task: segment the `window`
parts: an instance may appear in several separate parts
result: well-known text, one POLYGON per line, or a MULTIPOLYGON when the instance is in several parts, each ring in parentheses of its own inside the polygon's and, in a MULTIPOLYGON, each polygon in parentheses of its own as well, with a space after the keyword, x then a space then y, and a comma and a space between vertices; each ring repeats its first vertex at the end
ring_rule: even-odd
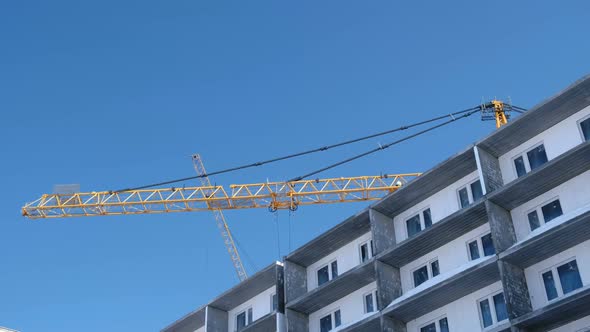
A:
POLYGON ((364 295, 363 298, 364 303, 365 313, 369 313, 374 312, 377 310, 377 290, 374 290, 369 293, 364 295))
POLYGON ((458 194, 459 201, 461 208, 465 208, 472 204, 483 196, 483 193, 480 181, 476 180, 468 185, 459 189, 458 194))
POLYGON ((317 271, 318 285, 319 286, 337 277, 338 276, 338 272, 337 261, 334 261, 322 267, 317 271))
POLYGON ((436 276, 440 274, 439 261, 436 259, 423 266, 420 267, 413 271, 414 287, 416 287, 425 282, 429 279, 436 276))
POLYGON ((483 257, 490 256, 495 254, 495 248, 492 240, 491 233, 486 234, 468 242, 467 246, 468 248, 468 252, 470 260, 474 260, 479 258, 483 256, 483 257))
POLYGON ((340 310, 337 310, 332 313, 325 316, 320 319, 320 332, 328 332, 341 325, 341 317, 340 310))
POLYGON ((271 311, 273 311, 277 310, 278 305, 278 301, 277 294, 275 293, 271 295, 271 300, 270 298, 271 304, 271 311))
POLYGON ((479 308, 481 321, 483 328, 486 329, 496 325, 503 321, 508 319, 508 316, 503 292, 499 292, 478 301, 479 308))
POLYGON ((436 320, 420 328, 420 332, 449 332, 448 321, 446 317, 444 317, 436 320))
POLYGON ((576 260, 575 259, 563 264, 552 268, 541 274, 543 281, 548 301, 550 301, 558 297, 562 296, 582 287, 582 282, 576 260), (555 282, 557 278, 559 278, 559 282, 555 282))
POLYGON ((587 117, 587 118, 579 122, 579 124, 582 135, 584 141, 589 141, 590 139, 590 117, 587 117))
POLYGON ((518 178, 533 170, 539 167, 548 161, 545 149, 543 144, 541 144, 523 154, 518 156, 513 159, 514 164, 517 175, 518 178))
POLYGON ((542 206, 536 208, 528 212, 527 215, 528 220, 531 231, 532 231, 538 228, 542 225, 562 215, 563 213, 559 199, 553 199, 552 201, 542 206))
POLYGON ((430 208, 426 208, 421 213, 417 214, 410 218, 406 220, 408 238, 413 236, 423 230, 432 226, 432 220, 430 208))
POLYGON ((361 263, 363 263, 367 261, 374 256, 374 251, 373 242, 374 241, 370 240, 366 242, 361 244, 359 248, 360 250, 360 259, 361 263))
POLYGON ((252 316, 253 318, 252 308, 249 308, 241 312, 236 315, 236 327, 237 331, 240 331, 252 323, 252 316))

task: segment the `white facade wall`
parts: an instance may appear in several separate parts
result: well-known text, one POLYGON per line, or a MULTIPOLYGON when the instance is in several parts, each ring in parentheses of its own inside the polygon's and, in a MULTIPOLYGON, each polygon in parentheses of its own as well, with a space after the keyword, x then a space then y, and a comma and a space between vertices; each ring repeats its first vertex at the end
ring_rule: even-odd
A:
POLYGON ((436 319, 439 319, 446 316, 448 321, 450 331, 483 331, 478 308, 478 300, 482 299, 487 296, 503 289, 500 281, 489 286, 485 287, 462 298, 450 303, 414 320, 407 322, 407 332, 420 332, 420 328, 436 319))
POLYGON ((510 151, 499 157, 499 162, 504 184, 506 184, 518 178, 513 163, 513 158, 522 154, 539 144, 543 143, 545 147, 548 160, 551 160, 576 146, 584 141, 578 123, 582 119, 586 118, 590 113, 590 106, 558 123, 552 127, 528 140, 510 151))
POLYGON ((309 315, 309 332, 320 332, 320 319, 325 316, 339 309, 341 313, 341 321, 342 325, 338 328, 343 328, 360 320, 365 317, 364 300, 364 295, 368 294, 376 289, 376 283, 373 282, 340 299, 309 315))
POLYGON ((578 176, 571 179, 552 189, 517 207, 512 210, 511 214, 515 229, 517 240, 520 241, 529 235, 531 231, 527 215, 531 210, 541 205, 548 203, 556 198, 559 198, 562 209, 564 215, 553 220, 549 223, 556 223, 560 221, 557 219, 569 219, 568 214, 578 209, 590 208, 590 171, 586 171, 578 176))
POLYGON ((312 264, 307 269, 307 278, 308 292, 318 287, 317 272, 318 269, 335 260, 337 260, 338 270, 338 274, 340 275, 360 264, 360 245, 371 239, 371 233, 369 232, 361 236, 312 264))
MULTIPOLYGON (((550 268, 567 262, 575 258, 579 269, 583 287, 590 285, 590 240, 588 240, 547 259, 529 267, 524 270, 533 308, 535 310, 548 304, 548 302, 541 274, 550 268)), ((558 278, 555 282, 559 282, 558 278)), ((557 300, 563 297, 558 297, 557 300)))
POLYGON ((590 331, 590 316, 586 316, 586 317, 580 319, 562 326, 556 329, 549 331, 552 332, 586 332, 590 331))
POLYGON ((401 267, 400 270, 402 289, 404 293, 414 288, 413 277, 413 271, 433 260, 438 258, 440 272, 441 274, 459 267, 469 262, 468 250, 467 243, 490 232, 489 224, 487 223, 475 229, 429 253, 401 267))
POLYGON ((228 312, 228 331, 236 331, 236 316, 243 311, 251 307, 253 312, 253 322, 262 317, 272 312, 271 307, 272 296, 276 291, 276 286, 273 286, 259 294, 247 301, 237 306, 233 309, 228 312))
POLYGON ((204 326, 194 331, 195 332, 204 332, 206 331, 206 327, 204 326))
POLYGON ((408 209, 395 216, 393 220, 395 229, 396 241, 398 243, 408 238, 406 220, 415 215, 428 208, 430 208, 431 212, 432 222, 435 223, 460 209, 458 194, 459 189, 479 179, 478 171, 475 171, 427 198, 408 209))

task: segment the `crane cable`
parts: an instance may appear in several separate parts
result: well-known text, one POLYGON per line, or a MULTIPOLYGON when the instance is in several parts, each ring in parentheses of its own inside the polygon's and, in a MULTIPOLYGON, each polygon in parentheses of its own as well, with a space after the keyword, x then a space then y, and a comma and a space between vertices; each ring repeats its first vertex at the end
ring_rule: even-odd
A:
POLYGON ((227 173, 243 169, 260 166, 270 163, 277 162, 313 153, 325 151, 334 148, 381 136, 399 131, 406 130, 411 128, 447 118, 448 117, 454 118, 457 115, 468 114, 470 115, 480 110, 480 106, 476 106, 471 108, 456 112, 450 113, 426 120, 408 125, 366 136, 333 144, 297 153, 258 162, 230 168, 189 177, 181 178, 173 180, 150 184, 137 187, 117 190, 110 192, 118 193, 128 191, 145 189, 165 185, 201 178, 227 173))
POLYGON ((385 149, 415 137, 433 130, 444 126, 456 121, 467 117, 479 111, 479 107, 477 110, 473 110, 462 115, 458 117, 451 116, 451 119, 442 123, 428 128, 413 134, 392 142, 384 145, 379 145, 379 147, 354 156, 322 168, 304 175, 293 178, 287 181, 288 182, 300 181, 301 180, 311 176, 336 167, 363 157, 385 149))

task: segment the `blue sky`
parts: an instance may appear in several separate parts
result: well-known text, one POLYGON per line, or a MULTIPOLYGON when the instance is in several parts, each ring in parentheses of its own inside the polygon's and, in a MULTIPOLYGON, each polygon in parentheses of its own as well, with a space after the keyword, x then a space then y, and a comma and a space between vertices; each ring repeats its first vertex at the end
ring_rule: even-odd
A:
MULTIPOLYGON (((537 1, 450 2, 336 1, 71 1, 3 1, 0 5, 0 128, 1 176, 0 207, 0 324, 25 332, 48 331, 157 331, 238 282, 210 213, 29 221, 20 216, 20 207, 58 184, 79 183, 85 191, 115 189, 192 175, 191 153, 200 152, 209 171, 332 143, 474 106, 483 99, 510 97, 516 105, 529 108, 589 72, 588 1, 549 2, 537 1)), ((273 215, 265 210, 231 211, 225 214, 242 250, 249 272, 262 268, 367 205, 355 204, 300 208, 292 217, 286 212, 278 213, 280 235, 277 239, 273 215), (292 242, 289 248, 289 219, 292 242)), ((494 125, 474 117, 369 157, 324 173, 323 177, 424 171, 493 130, 494 125)), ((398 133, 369 142, 270 166, 214 177, 216 184, 245 183, 284 180, 401 137, 398 133)))

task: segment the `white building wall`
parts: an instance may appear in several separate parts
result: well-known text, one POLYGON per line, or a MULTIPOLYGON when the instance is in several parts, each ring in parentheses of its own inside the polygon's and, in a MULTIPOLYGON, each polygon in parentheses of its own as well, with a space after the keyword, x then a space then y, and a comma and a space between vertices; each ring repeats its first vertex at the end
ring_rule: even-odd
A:
POLYGON ((478 300, 483 298, 502 289, 501 281, 483 288, 464 297, 435 310, 414 320, 407 322, 407 332, 419 332, 419 328, 432 321, 446 316, 448 321, 450 331, 483 331, 478 308, 478 300))
POLYGON ((458 189, 467 185, 479 179, 478 171, 475 171, 456 182, 420 202, 408 209, 395 216, 393 220, 395 229, 396 241, 398 243, 408 238, 406 220, 427 208, 430 208, 433 223, 437 222, 460 209, 458 194, 458 189))
POLYGON ((404 293, 413 288, 414 288, 413 279, 413 271, 418 268, 437 258, 439 262, 439 268, 441 274, 459 267, 469 262, 468 250, 467 243, 487 233, 490 231, 489 224, 486 223, 456 239, 429 253, 401 267, 400 270, 402 289, 404 293))
POLYGON ((499 157, 499 162, 504 184, 511 182, 517 178, 516 171, 514 167, 512 159, 517 156, 527 151, 538 144, 543 143, 545 147, 548 160, 553 159, 583 142, 583 138, 577 122, 586 117, 590 114, 590 106, 589 106, 534 137, 499 157))
POLYGON ((204 326, 194 331, 195 332, 204 332, 206 331, 206 327, 204 326))
POLYGON ((371 233, 368 232, 328 255, 307 267, 307 276, 308 292, 318 287, 317 270, 327 264, 337 259, 338 273, 340 275, 360 264, 360 245, 365 242, 371 240, 371 233))
POLYGON ((586 317, 580 319, 562 326, 556 329, 551 330, 550 332, 586 332, 590 331, 590 316, 586 316, 586 317))
MULTIPOLYGON (((576 259, 582 282, 585 288, 590 284, 590 239, 547 259, 529 267, 524 270, 533 308, 535 310, 548 304, 548 302, 541 273, 552 267, 569 261, 575 258, 576 259)), ((555 282, 560 282, 557 278, 555 282)))
POLYGON ((309 332, 320 332, 320 319, 328 314, 338 310, 341 312, 341 328, 356 322, 365 317, 364 300, 364 295, 368 294, 376 289, 376 283, 373 282, 346 296, 339 300, 332 303, 317 311, 310 314, 309 317, 309 332))
POLYGON ((271 295, 276 292, 276 288, 273 284, 273 286, 259 294, 247 301, 237 306, 233 309, 228 312, 228 331, 236 331, 236 315, 250 307, 252 307, 253 315, 253 322, 260 318, 270 313, 271 313, 271 295))
MULTIPOLYGON (((520 241, 530 234, 531 231, 527 215, 531 210, 540 205, 543 205, 558 197, 562 208, 563 214, 559 219, 568 219, 568 214, 578 209, 585 208, 590 208, 590 171, 586 171, 578 176, 573 178, 525 203, 512 210, 511 214, 514 225, 517 238, 520 241)), ((556 223, 560 220, 554 219, 549 223, 556 223)))

